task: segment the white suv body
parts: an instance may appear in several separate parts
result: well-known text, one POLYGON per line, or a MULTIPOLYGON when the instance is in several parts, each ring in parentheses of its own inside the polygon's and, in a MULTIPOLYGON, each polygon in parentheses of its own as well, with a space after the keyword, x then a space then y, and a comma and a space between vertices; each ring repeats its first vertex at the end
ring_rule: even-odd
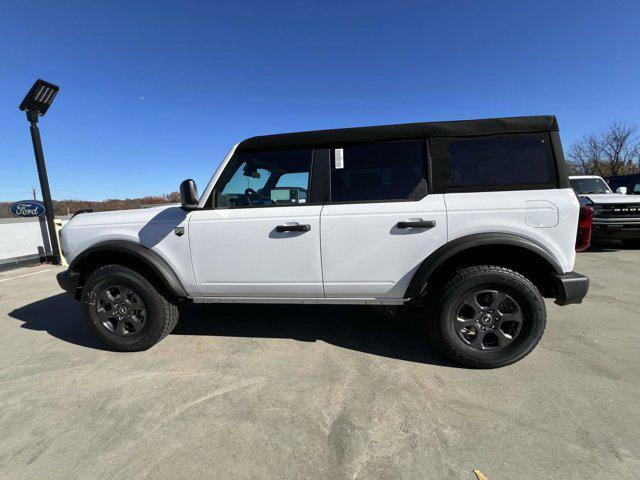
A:
MULTIPOLYGON (((94 273, 113 264, 130 268, 148 280, 170 302, 362 304, 395 305, 444 297, 438 290, 455 272, 477 265, 498 266, 528 277, 544 295, 555 297, 560 304, 580 302, 589 288, 587 279, 573 272, 579 203, 567 179, 555 118, 550 116, 370 127, 255 137, 232 147, 198 200, 191 180, 182 184, 183 205, 75 215, 62 230, 61 245, 71 268, 59 276, 60 284, 104 317, 87 311, 95 331, 117 349, 143 349, 140 342, 129 348, 117 343, 141 334, 132 320, 118 328, 120 316, 105 318, 118 307, 132 313, 131 302, 115 288, 101 304, 100 291, 93 296, 85 291, 94 273)), ((479 330, 458 335, 463 342, 480 336, 480 316, 491 313, 489 293, 485 294, 487 305, 472 305, 468 310, 479 330)), ((522 358, 514 354, 506 360, 483 362, 483 357, 466 360, 458 354, 455 359, 478 366, 497 366, 522 358)), ((139 316, 149 321, 151 300, 136 296, 146 308, 139 316)), ((500 332, 493 343, 507 342, 500 332)), ((127 293, 136 283, 125 279, 127 293)), ((480 351, 498 351, 481 345, 480 351)))

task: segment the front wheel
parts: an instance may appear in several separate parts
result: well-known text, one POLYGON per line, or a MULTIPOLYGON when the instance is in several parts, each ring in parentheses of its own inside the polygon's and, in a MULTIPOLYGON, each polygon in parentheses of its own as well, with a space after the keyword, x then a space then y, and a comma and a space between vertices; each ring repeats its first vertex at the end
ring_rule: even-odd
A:
POLYGON ((172 331, 178 320, 178 310, 176 305, 164 296, 140 273, 120 265, 107 265, 98 269, 89 276, 83 289, 82 300, 88 324, 93 333, 114 350, 125 351, 141 351, 149 348, 161 340, 172 331))
POLYGON ((459 270, 434 297, 433 310, 433 332, 437 342, 446 355, 458 363, 477 368, 493 368, 508 365, 521 359, 532 351, 542 336, 546 323, 546 311, 544 301, 536 287, 522 275, 506 268, 495 266, 474 266, 459 270))

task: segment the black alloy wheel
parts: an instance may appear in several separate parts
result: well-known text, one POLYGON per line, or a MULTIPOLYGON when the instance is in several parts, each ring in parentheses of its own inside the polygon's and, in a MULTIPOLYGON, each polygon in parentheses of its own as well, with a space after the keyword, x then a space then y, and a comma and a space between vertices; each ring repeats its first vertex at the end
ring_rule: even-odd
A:
POLYGON ((109 332, 117 336, 128 336, 140 333, 144 327, 147 313, 146 305, 136 290, 130 287, 119 284, 106 286, 98 295, 98 299, 95 304, 96 312, 100 320, 102 326, 109 332))
POLYGON ((478 289, 467 295, 459 304, 455 315, 454 322, 458 336, 468 345, 479 350, 499 350, 506 347, 517 338, 522 329, 523 315, 521 307, 510 295, 503 291, 495 289, 478 289))

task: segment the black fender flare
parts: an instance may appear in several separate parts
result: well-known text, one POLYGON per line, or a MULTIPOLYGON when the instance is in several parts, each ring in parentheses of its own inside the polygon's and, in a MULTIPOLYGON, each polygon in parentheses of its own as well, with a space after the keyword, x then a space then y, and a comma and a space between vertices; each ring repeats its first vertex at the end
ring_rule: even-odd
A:
POLYGON ((135 242, 124 240, 111 240, 97 243, 88 248, 76 256, 69 266, 69 272, 80 272, 83 262, 92 254, 100 252, 113 252, 124 253, 133 256, 144 264, 154 272, 161 280, 170 293, 179 298, 187 298, 188 295, 182 283, 174 271, 164 259, 160 255, 148 248, 135 242))
POLYGON ((474 247, 490 245, 507 245, 523 248, 536 254, 550 264, 557 274, 562 275, 564 272, 559 262, 549 250, 537 242, 526 237, 514 234, 497 232, 495 233, 483 233, 473 234, 457 238, 440 247, 429 255, 419 266, 407 288, 404 298, 414 299, 419 297, 428 279, 435 270, 447 260, 464 251, 474 247))

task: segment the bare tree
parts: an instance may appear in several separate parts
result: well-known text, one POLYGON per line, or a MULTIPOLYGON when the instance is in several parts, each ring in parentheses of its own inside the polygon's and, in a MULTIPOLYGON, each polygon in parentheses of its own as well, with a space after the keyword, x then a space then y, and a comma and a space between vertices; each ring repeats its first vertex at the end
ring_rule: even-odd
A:
POLYGON ((605 156, 608 160, 610 170, 612 175, 631 173, 635 173, 638 169, 640 157, 640 141, 637 134, 637 128, 633 125, 615 122, 602 136, 602 140, 605 152, 605 156))
POLYGON ((169 203, 180 203, 181 201, 180 193, 176 191, 174 191, 164 196, 169 203))
POLYGON ((602 167, 604 163, 604 154, 598 134, 590 134, 575 142, 571 146, 569 152, 569 165, 571 173, 575 174, 590 175, 603 175, 602 167))
POLYGON ((614 122, 602 132, 588 135, 573 143, 569 150, 569 165, 571 173, 575 174, 609 176, 631 173, 640 173, 640 139, 638 135, 638 128, 633 124, 618 122, 614 122))

